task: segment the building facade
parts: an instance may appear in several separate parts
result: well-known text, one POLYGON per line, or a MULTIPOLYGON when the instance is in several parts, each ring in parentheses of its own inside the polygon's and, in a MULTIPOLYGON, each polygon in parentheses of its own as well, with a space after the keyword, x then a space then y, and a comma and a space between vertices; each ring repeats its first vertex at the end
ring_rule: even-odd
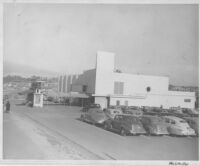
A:
MULTIPOLYGON (((116 72, 115 67, 115 53, 97 52, 96 67, 95 69, 88 70, 77 76, 72 80, 73 76, 66 76, 72 81, 64 81, 69 83, 65 87, 70 86, 70 91, 68 87, 67 92, 71 91, 75 91, 79 93, 84 93, 89 95, 94 98, 94 102, 100 104, 104 108, 110 105, 115 105, 138 106, 150 106, 168 108, 173 107, 194 108, 195 104, 195 92, 191 92, 171 91, 168 90, 169 86, 169 77, 153 76, 146 75, 130 74, 126 73, 116 72)), ((63 88, 63 83, 61 83, 63 88)))

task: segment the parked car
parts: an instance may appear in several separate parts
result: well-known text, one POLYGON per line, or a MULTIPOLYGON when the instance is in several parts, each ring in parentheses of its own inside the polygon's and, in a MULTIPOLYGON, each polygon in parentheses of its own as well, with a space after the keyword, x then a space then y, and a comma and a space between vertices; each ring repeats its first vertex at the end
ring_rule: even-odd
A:
POLYGON ((134 109, 142 109, 138 106, 130 106, 127 108, 134 109))
POLYGON ((132 114, 132 115, 137 116, 142 116, 143 115, 143 111, 139 108, 136 109, 130 108, 130 110, 132 114))
POLYGON ((193 109, 184 108, 183 107, 182 112, 189 115, 190 116, 194 117, 198 117, 199 116, 199 112, 197 110, 193 109))
POLYGON ((170 115, 182 118, 184 117, 188 117, 189 115, 183 112, 184 111, 180 108, 178 109, 171 109, 168 111, 170 115))
POLYGON ((132 111, 130 109, 126 108, 124 109, 122 109, 123 114, 127 114, 132 115, 132 111))
POLYGON ((122 105, 118 106, 115 106, 119 108, 123 111, 123 112, 128 109, 128 106, 122 105))
POLYGON ((168 109, 161 109, 163 110, 159 113, 157 114, 160 116, 168 116, 172 114, 170 113, 169 113, 168 109))
POLYGON ((81 109, 81 112, 86 112, 91 108, 101 108, 100 104, 90 104, 86 106, 81 109))
POLYGON ((143 114, 148 115, 155 115, 157 114, 153 111, 153 107, 148 107, 146 106, 142 108, 143 112, 143 114))
POLYGON ((195 135, 195 132, 184 119, 178 117, 172 116, 164 116, 165 120, 165 122, 168 128, 168 132, 173 135, 177 135, 181 136, 186 135, 184 136, 191 135, 195 135))
POLYGON ((121 114, 122 114, 122 110, 119 108, 117 108, 113 106, 110 107, 106 108, 108 109, 104 109, 105 114, 110 118, 114 119, 113 118, 116 116, 114 115, 121 114))
POLYGON ((116 131, 120 133, 120 135, 124 136, 130 134, 136 135, 137 134, 146 134, 146 133, 145 129, 144 129, 142 124, 138 117, 132 116, 133 115, 124 114, 120 114, 118 115, 114 115, 116 116, 112 119, 108 119, 110 120, 105 121, 104 125, 104 129, 114 131, 116 131))
POLYGON ((156 107, 151 110, 151 112, 155 113, 157 115, 168 115, 169 113, 167 109, 165 109, 156 107))
POLYGON ((106 121, 108 119, 109 119, 107 115, 106 117, 106 115, 101 108, 91 108, 85 113, 80 115, 82 116, 80 117, 82 121, 84 121, 94 124, 103 124, 105 120, 106 121))
POLYGON ((135 116, 142 116, 143 114, 143 113, 142 109, 138 107, 133 107, 132 106, 125 108, 123 111, 124 114, 129 114, 135 116))
POLYGON ((185 119, 192 129, 194 129, 196 134, 199 135, 199 118, 195 117, 187 117, 183 118, 185 119))
POLYGON ((167 128, 167 127, 163 118, 158 116, 145 115, 141 117, 141 121, 144 127, 148 134, 155 135, 167 135, 169 134, 167 128))

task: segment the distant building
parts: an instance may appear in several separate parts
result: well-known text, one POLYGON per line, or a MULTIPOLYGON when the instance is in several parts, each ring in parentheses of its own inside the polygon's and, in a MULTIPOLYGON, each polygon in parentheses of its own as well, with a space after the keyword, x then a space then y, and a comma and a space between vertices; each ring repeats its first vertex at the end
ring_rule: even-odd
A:
POLYGON ((59 83, 59 92, 73 92, 84 93, 91 96, 93 98, 94 102, 100 104, 104 108, 110 105, 116 105, 139 106, 150 106, 167 108, 174 107, 194 108, 195 104, 195 92, 169 91, 169 77, 154 76, 144 75, 130 74, 124 73, 115 69, 114 61, 115 57, 115 53, 97 52, 96 67, 95 69, 88 70, 79 75, 70 75, 66 76, 66 81, 63 77, 65 76, 60 76, 59 83))
POLYGON ((65 76, 60 76, 58 82, 58 90, 59 92, 68 93, 72 91, 72 89, 72 87, 74 91, 75 89, 74 90, 75 86, 76 86, 75 83, 77 80, 79 76, 80 75, 63 75, 65 76))

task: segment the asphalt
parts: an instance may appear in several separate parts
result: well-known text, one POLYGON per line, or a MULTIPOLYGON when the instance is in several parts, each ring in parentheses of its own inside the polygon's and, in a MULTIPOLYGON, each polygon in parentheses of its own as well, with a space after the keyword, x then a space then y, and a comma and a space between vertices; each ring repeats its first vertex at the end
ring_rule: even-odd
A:
MULTIPOLYGON (((121 160, 198 160, 198 148, 199 146, 197 137, 186 137, 156 136, 127 136, 123 137, 115 133, 107 131, 99 127, 83 122, 79 120, 80 114, 80 107, 54 106, 46 106, 43 108, 31 108, 24 106, 17 105, 12 105, 12 109, 13 115, 26 120, 28 122, 30 122, 35 126, 43 128, 54 136, 50 141, 47 139, 50 143, 57 141, 61 138, 71 144, 69 148, 71 147, 75 148, 75 152, 70 154, 77 156, 76 152, 81 151, 80 155, 85 156, 82 158, 72 157, 72 159, 98 159, 121 160)), ((27 155, 26 158, 44 158, 49 155, 43 155, 45 152, 43 147, 43 152, 38 153, 43 145, 34 141, 24 142, 27 148, 23 148, 19 153, 16 147, 21 145, 12 145, 12 140, 16 140, 12 135, 22 135, 23 139, 27 139, 28 136, 18 130, 13 131, 12 127, 17 127, 5 119, 9 119, 6 114, 4 117, 4 145, 3 152, 5 158, 10 158, 24 156, 19 154, 21 153, 25 153, 34 147, 35 149, 31 150, 34 155, 27 155), (40 148, 37 148, 38 144, 40 148)), ((60 158, 65 155, 54 155, 60 158)), ((43 134, 43 137, 48 137, 47 135, 43 134)), ((58 147, 55 152, 54 154, 58 151, 58 147)))
POLYGON ((3 158, 6 159, 45 159, 45 157, 40 148, 32 140, 29 135, 19 128, 18 124, 14 118, 12 114, 9 114, 5 113, 3 117, 3 158))

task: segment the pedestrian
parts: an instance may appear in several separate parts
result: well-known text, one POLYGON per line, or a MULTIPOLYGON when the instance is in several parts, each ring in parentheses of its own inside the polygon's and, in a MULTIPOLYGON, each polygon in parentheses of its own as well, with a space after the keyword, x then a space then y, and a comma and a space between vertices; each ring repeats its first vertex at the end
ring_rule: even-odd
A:
POLYGON ((9 113, 10 109, 10 103, 11 102, 7 101, 6 106, 6 112, 9 113))

